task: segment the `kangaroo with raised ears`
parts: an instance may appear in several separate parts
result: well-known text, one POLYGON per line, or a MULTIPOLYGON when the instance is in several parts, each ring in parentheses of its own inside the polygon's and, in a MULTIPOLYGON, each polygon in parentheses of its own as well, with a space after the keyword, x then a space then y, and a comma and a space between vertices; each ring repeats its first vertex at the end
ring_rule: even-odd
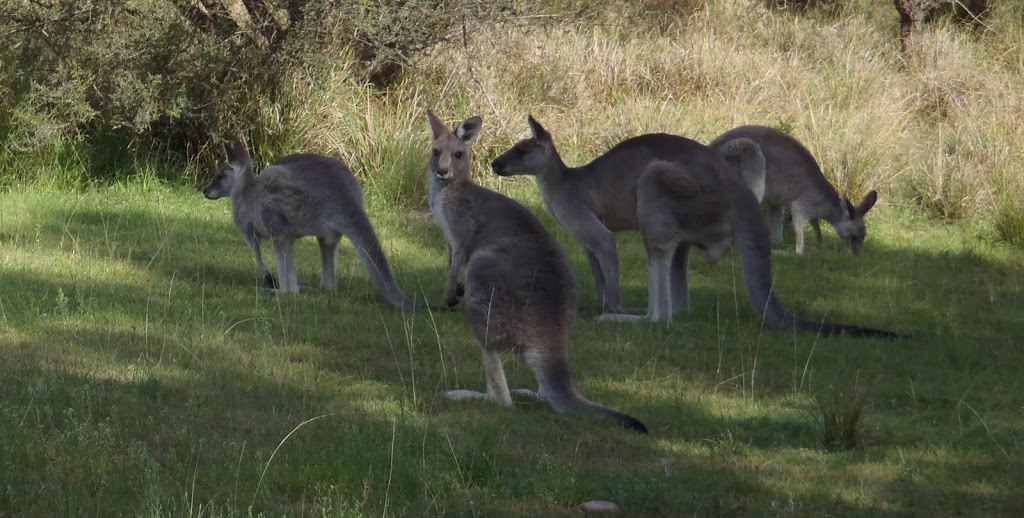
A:
POLYGON ((835 335, 896 337, 893 333, 875 329, 799 319, 787 311, 774 294, 767 228, 754 193, 743 181, 763 175, 764 157, 754 142, 740 139, 718 151, 686 138, 667 134, 647 134, 627 139, 585 166, 569 169, 562 161, 549 134, 533 117, 528 118, 534 136, 519 142, 491 164, 498 175, 534 174, 544 200, 553 217, 583 243, 603 298, 605 320, 668 320, 676 313, 689 309, 687 274, 689 254, 692 247, 702 248, 710 261, 717 261, 734 245, 741 257, 745 287, 751 307, 772 327, 835 335), (649 258, 649 307, 647 316, 618 314, 614 310, 619 307, 617 265, 613 231, 640 229, 649 258))
POLYGON ((538 392, 520 388, 514 392, 546 400, 558 413, 583 412, 611 417, 624 427, 643 433, 648 429, 637 419, 586 399, 574 388, 569 359, 569 331, 576 317, 577 297, 575 277, 561 248, 533 214, 519 203, 503 195, 476 185, 470 179, 470 146, 479 134, 482 120, 478 117, 468 118, 451 131, 428 109, 427 114, 432 140, 432 153, 429 163, 429 203, 435 219, 443 229, 449 253, 445 298, 449 306, 456 305, 463 290, 470 325, 483 352, 487 394, 462 389, 443 393, 449 399, 486 398, 506 407, 513 404, 502 366, 502 353, 512 352, 532 369, 539 386, 538 392), (465 287, 461 289, 457 278, 465 267, 465 287))
POLYGON ((257 178, 252 160, 243 141, 225 145, 227 160, 204 190, 207 199, 231 198, 233 221, 254 253, 265 286, 284 293, 299 293, 299 285, 293 258, 294 241, 301 236, 316 236, 320 247, 322 288, 329 291, 336 290, 336 252, 341 236, 348 237, 355 246, 376 287, 390 304, 403 310, 413 310, 417 304, 404 295, 396 283, 373 227, 363 207, 363 195, 360 185, 350 170, 341 160, 312 154, 296 154, 287 156, 267 166, 257 178), (261 244, 263 239, 271 239, 276 255, 279 283, 262 261, 261 244))
POLYGON ((765 126, 748 125, 732 129, 715 139, 709 146, 717 148, 735 139, 744 138, 752 140, 760 146, 766 162, 766 171, 760 187, 763 193, 758 199, 762 201, 768 219, 771 241, 776 244, 783 242, 783 223, 784 209, 790 209, 795 235, 795 247, 798 254, 804 254, 804 229, 809 222, 820 245, 822 239, 819 218, 829 222, 846 245, 847 251, 859 256, 866 234, 864 216, 877 202, 877 192, 872 189, 856 207, 845 197, 840 198, 832 184, 826 179, 812 154, 797 140, 784 132, 765 126))

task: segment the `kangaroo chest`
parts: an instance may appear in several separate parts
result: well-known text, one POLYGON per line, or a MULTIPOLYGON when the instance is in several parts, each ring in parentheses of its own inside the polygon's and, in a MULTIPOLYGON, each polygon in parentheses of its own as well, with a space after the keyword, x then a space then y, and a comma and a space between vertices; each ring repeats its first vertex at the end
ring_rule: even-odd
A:
POLYGON ((435 182, 431 182, 428 202, 430 209, 435 221, 441 228, 444 234, 446 242, 451 246, 456 242, 448 218, 445 213, 445 200, 442 198, 451 195, 445 191, 435 182))

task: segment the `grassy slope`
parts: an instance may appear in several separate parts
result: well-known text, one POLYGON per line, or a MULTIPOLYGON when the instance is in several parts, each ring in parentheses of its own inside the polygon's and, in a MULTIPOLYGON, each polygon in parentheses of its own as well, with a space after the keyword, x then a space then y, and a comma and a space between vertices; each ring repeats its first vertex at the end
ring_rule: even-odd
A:
MULTIPOLYGON (((797 336, 761 329, 743 297, 735 256, 715 268, 694 260, 692 313, 667 325, 603 325, 592 320, 598 308, 581 248, 556 230, 571 256, 582 291, 581 317, 574 331, 574 366, 582 392, 640 418, 652 429, 649 437, 633 436, 601 421, 555 415, 547 406, 525 401, 508 410, 484 403, 449 403, 434 396, 440 389, 483 387, 482 361, 462 313, 403 315, 382 304, 348 246, 340 257, 338 295, 311 291, 279 299, 260 292, 251 256, 229 222, 228 202, 208 202, 193 190, 136 182, 81 193, 21 188, 0 195, 0 380, 0 514, 60 515, 117 514, 171 515, 314 514, 478 514, 558 513, 590 499, 614 500, 631 515, 724 514, 1020 514, 1024 508, 1018 489, 1024 483, 1021 354, 1016 345, 1024 333, 1023 262, 1017 252, 979 240, 968 225, 949 226, 918 219, 906 208, 884 203, 872 217, 868 249, 859 260, 845 255, 832 232, 803 259, 784 247, 773 254, 781 298, 800 314, 895 329, 914 338, 895 342, 797 336), (862 452, 827 452, 822 446, 819 401, 830 401, 859 383, 871 385, 868 447, 862 452)), ((437 302, 441 297, 444 247, 439 232, 430 222, 372 200, 371 212, 402 285, 437 302)), ((634 235, 621 245, 626 303, 645 305, 643 257, 634 235)), ((300 282, 317 285, 316 247, 309 240, 300 245, 300 282)), ((532 181, 505 181, 501 187, 543 214, 532 181)), ((510 385, 533 386, 529 371, 509 360, 510 385)))

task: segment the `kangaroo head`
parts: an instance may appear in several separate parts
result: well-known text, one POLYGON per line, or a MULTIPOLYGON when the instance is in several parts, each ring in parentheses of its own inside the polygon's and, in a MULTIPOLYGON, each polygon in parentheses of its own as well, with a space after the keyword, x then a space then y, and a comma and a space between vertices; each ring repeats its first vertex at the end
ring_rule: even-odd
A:
POLYGON ((532 116, 528 116, 528 120, 532 133, 532 137, 520 141, 507 151, 492 162, 492 169, 495 174, 502 176, 525 174, 536 175, 546 170, 557 155, 551 136, 532 116))
POLYGON ((841 199, 842 213, 842 218, 835 228, 838 234, 844 241, 848 250, 855 255, 859 255, 866 236, 866 227, 864 219, 865 214, 873 207, 877 200, 877 192, 872 190, 865 197, 858 206, 854 206, 846 196, 841 199))
POLYGON ((252 170, 253 163, 243 141, 239 140, 229 145, 225 143, 226 164, 222 165, 204 190, 205 197, 209 199, 218 199, 230 195, 239 175, 252 170))
POLYGON ((456 127, 454 131, 449 130, 431 111, 427 109, 427 116, 430 127, 432 139, 432 153, 429 164, 429 171, 440 180, 449 181, 459 179, 468 179, 470 175, 470 147, 478 135, 482 124, 482 119, 477 116, 468 118, 456 127))

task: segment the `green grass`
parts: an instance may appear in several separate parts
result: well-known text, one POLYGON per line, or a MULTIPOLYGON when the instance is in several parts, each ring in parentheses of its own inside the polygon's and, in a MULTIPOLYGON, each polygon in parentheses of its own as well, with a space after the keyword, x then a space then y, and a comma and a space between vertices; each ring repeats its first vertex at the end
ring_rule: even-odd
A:
MULTIPOLYGON (((0 516, 144 515, 149 516, 572 515, 574 506, 593 499, 616 501, 628 516, 730 515, 1018 515, 1024 512, 1024 429, 1020 342, 1024 334, 1024 263, 1019 252, 994 242, 981 225, 944 224, 884 200, 870 216, 867 249, 860 259, 847 255, 830 229, 820 247, 810 239, 806 258, 792 253, 792 236, 773 253, 779 296, 794 312, 910 333, 905 341, 826 339, 762 329, 744 298, 735 254, 716 267, 693 260, 692 312, 666 326, 595 323, 598 306, 582 249, 544 213, 532 181, 507 179, 496 184, 533 208, 568 250, 581 288, 580 318, 572 334, 574 373, 583 394, 645 421, 651 435, 636 436, 601 420, 556 414, 546 405, 521 400, 512 408, 439 399, 441 389, 484 387, 481 357, 463 312, 404 315, 381 302, 349 245, 341 249, 338 293, 319 292, 317 254, 311 239, 297 248, 302 295, 275 297, 262 291, 251 255, 230 222, 228 201, 208 202, 195 190, 140 180, 80 191, 21 186, 0 195, 0 516), (862 409, 863 447, 851 451, 828 447, 823 410, 841 408, 863 385, 871 388, 862 409)), ((432 223, 369 192, 370 211, 402 287, 440 303, 445 263, 442 236, 432 223)), ((626 304, 646 306, 644 258, 636 236, 619 239, 626 304)), ((510 386, 534 386, 529 369, 508 360, 510 386)))

